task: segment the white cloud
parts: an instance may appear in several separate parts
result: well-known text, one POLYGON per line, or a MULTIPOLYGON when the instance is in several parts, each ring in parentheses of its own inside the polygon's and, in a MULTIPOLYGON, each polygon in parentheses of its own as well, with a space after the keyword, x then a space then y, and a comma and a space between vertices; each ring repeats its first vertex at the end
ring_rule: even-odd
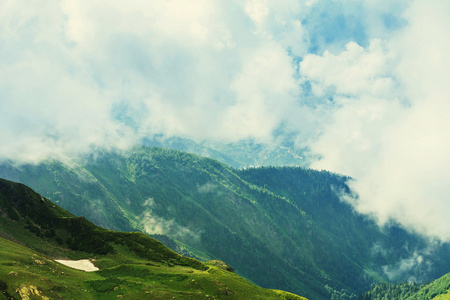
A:
POLYGON ((293 16, 300 6, 294 1, 284 1, 280 6, 269 0, 264 4, 200 0, 188 2, 177 0, 127 3, 104 1, 49 1, 44 4, 8 1, 0 13, 1 65, 0 71, 1 127, 4 137, 0 142, 0 156, 30 161, 38 161, 47 157, 69 156, 98 147, 125 147, 137 141, 140 137, 162 132, 168 135, 180 135, 200 140, 213 138, 232 142, 242 138, 270 139, 272 131, 283 121, 283 114, 299 92, 294 79, 295 67, 288 51, 304 52, 307 44, 300 22, 293 16), (129 109, 119 113, 118 107, 129 109), (127 116, 117 119, 114 115, 127 116))
POLYGON ((393 81, 389 73, 391 69, 394 58, 390 56, 383 41, 377 39, 372 41, 367 49, 365 49, 354 42, 351 42, 346 45, 346 50, 337 55, 335 55, 327 51, 322 55, 307 55, 300 64, 302 74, 312 81, 314 92, 319 95, 325 95, 324 89, 330 87, 334 88, 333 92, 339 94, 351 95, 352 96, 366 94, 378 97, 393 97, 395 94, 393 88, 393 81))
POLYGON ((266 20, 269 14, 268 1, 262 1, 250 0, 245 3, 245 11, 257 26, 261 26, 266 20))
POLYGON ((197 241, 200 240, 201 232, 192 230, 186 227, 180 225, 173 219, 167 219, 163 217, 156 215, 153 211, 156 205, 154 198, 148 198, 143 204, 144 211, 141 215, 139 219, 141 225, 146 233, 152 235, 156 234, 165 235, 169 235, 178 239, 188 239, 197 241))
POLYGON ((450 239, 447 200, 450 164, 449 159, 449 99, 450 41, 448 37, 450 4, 444 0, 428 1, 331 1, 291 0, 273 1, 166 0, 125 2, 97 1, 48 1, 44 3, 6 0, 0 13, 0 157, 35 162, 49 157, 61 159, 98 148, 126 148, 145 136, 160 133, 202 140, 207 139, 230 142, 250 138, 262 143, 272 141, 274 131, 281 127, 288 133, 297 133, 296 141, 323 158, 312 166, 345 173, 356 178, 353 188, 360 194, 357 210, 375 215, 381 223, 394 218, 416 231, 450 239))
POLYGON ((393 35, 380 50, 380 41, 373 41, 366 49, 354 44, 338 55, 326 53, 322 56, 306 57, 303 64, 305 72, 317 85, 318 94, 332 87, 337 94, 333 118, 323 129, 323 133, 311 147, 314 152, 322 156, 321 160, 314 163, 312 167, 329 169, 350 175, 357 179, 350 185, 359 195, 359 199, 352 201, 358 211, 373 215, 381 224, 394 220, 415 231, 450 241, 449 201, 450 163, 450 122, 448 116, 450 109, 450 89, 448 83, 450 79, 450 61, 448 57, 450 46, 446 32, 450 25, 449 18, 450 12, 448 3, 444 1, 429 2, 415 1, 404 15, 410 25, 393 35))
POLYGON ((421 282, 423 281, 413 275, 414 268, 418 268, 423 263, 424 257, 415 252, 411 257, 402 259, 392 266, 386 266, 388 265, 382 267, 383 271, 390 281, 398 281, 400 277, 403 281, 406 276, 406 281, 411 282, 421 282))
POLYGON ((250 138, 262 142, 271 140, 273 131, 281 125, 290 130, 307 134, 314 130, 315 118, 311 110, 302 105, 295 61, 306 54, 310 46, 310 34, 302 24, 320 24, 322 20, 314 17, 313 10, 324 10, 324 1, 214 1, 198 0, 189 2, 177 0, 169 1, 157 0, 128 3, 101 1, 48 1, 44 4, 21 1, 7 1, 0 13, 1 63, 0 67, 1 129, 5 136, 0 142, 0 156, 30 161, 38 161, 47 157, 69 156, 101 147, 126 147, 144 136, 162 132, 168 135, 178 135, 199 140, 212 139, 229 142, 250 138))

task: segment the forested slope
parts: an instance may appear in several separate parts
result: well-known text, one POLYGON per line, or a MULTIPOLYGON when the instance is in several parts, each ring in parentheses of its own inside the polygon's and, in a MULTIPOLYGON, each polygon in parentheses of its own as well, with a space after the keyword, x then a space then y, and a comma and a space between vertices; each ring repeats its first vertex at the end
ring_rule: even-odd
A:
POLYGON ((368 291, 359 296, 357 300, 381 300, 385 299, 398 300, 421 300, 425 299, 444 300, 450 299, 450 273, 430 282, 420 285, 414 282, 397 284, 383 283, 384 284, 375 285, 368 291))
POLYGON ((130 233, 110 231, 96 226, 82 217, 76 217, 33 191, 24 185, 0 179, 0 299, 88 299, 111 299, 115 298, 134 299, 197 299, 201 298, 222 299, 248 299, 254 297, 260 299, 272 299, 301 300, 305 298, 282 291, 263 289, 238 276, 224 262, 214 261, 206 263, 179 255, 156 240, 141 233, 130 233), (53 260, 57 258, 82 258, 92 260, 100 270, 89 273, 64 266, 53 260))
MULTIPOLYGON (((103 152, 69 165, 51 161, 37 165, 17 165, 5 162, 0 168, 0 176, 26 183, 60 205, 77 215, 83 215, 97 224, 112 229, 126 230, 137 229, 150 234, 157 234, 176 250, 205 260, 214 258, 226 261, 240 274, 264 287, 283 289, 315 299, 330 299, 333 295, 342 299, 349 299, 369 288, 373 282, 393 279, 386 271, 394 270, 399 262, 413 254, 422 252, 428 246, 425 241, 398 228, 381 230, 372 222, 353 212, 350 206, 340 201, 338 194, 347 190, 345 182, 348 178, 334 174, 296 168, 263 168, 238 171, 213 160, 177 151, 158 148, 138 147, 125 153, 103 152)), ((418 266, 407 271, 423 274, 425 280, 444 274, 450 260, 447 245, 440 245, 437 250, 423 257, 431 267, 427 271, 418 266)))

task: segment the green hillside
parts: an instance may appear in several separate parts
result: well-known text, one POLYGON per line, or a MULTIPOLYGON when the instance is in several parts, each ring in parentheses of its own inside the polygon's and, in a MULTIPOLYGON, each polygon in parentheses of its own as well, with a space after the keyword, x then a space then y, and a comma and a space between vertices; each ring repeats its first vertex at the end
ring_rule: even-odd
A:
POLYGON ((440 278, 428 283, 420 285, 413 283, 392 284, 386 283, 375 285, 368 291, 359 296, 357 300, 380 300, 384 299, 401 300, 420 300, 424 299, 441 300, 446 300, 450 299, 450 272, 440 278))
POLYGON ((421 282, 432 280, 446 274, 450 269, 450 248, 448 244, 411 234, 394 224, 380 228, 372 221, 366 217, 356 213, 351 206, 342 202, 338 195, 351 192, 345 182, 351 178, 324 171, 318 171, 299 168, 279 167, 264 167, 243 170, 236 172, 241 178, 255 185, 262 186, 274 193, 291 200, 294 205, 308 213, 317 226, 316 231, 322 232, 327 235, 328 244, 315 243, 316 260, 322 260, 336 268, 335 277, 344 282, 361 278, 355 275, 363 268, 363 273, 381 277, 376 280, 399 282, 414 280, 421 282))
POLYGON ((238 276, 226 264, 216 261, 203 263, 194 259, 181 256, 154 239, 141 233, 128 233, 116 232, 100 228, 81 217, 74 216, 23 185, 0 179, 0 299, 56 299, 60 298, 105 299, 119 298, 130 299, 296 299, 305 299, 283 291, 263 289, 238 276), (54 259, 91 259, 100 270, 95 272, 86 272, 70 268, 54 261, 54 259))
MULTIPOLYGON (((324 275, 301 258, 296 261, 284 259, 284 250, 291 251, 290 237, 282 234, 282 227, 269 216, 275 212, 277 220, 282 210, 278 212, 272 209, 281 205, 287 211, 291 211, 288 201, 242 181, 232 169, 216 161, 187 153, 159 148, 140 147, 123 155, 112 153, 103 153, 94 158, 87 158, 83 164, 68 166, 55 161, 35 166, 2 166, 3 175, 31 186, 53 201, 77 215, 83 215, 97 224, 107 228, 126 231, 136 229, 152 234, 162 234, 176 240, 183 253, 205 260, 218 259, 225 261, 234 267, 237 273, 264 287, 287 290, 317 299, 325 299, 329 296, 322 283, 324 275)), ((302 227, 306 226, 307 217, 302 217, 302 227)), ((307 231, 299 230, 300 235, 307 231)))
POLYGON ((225 143, 206 141, 201 143, 197 143, 189 139, 177 137, 154 136, 152 139, 144 139, 143 144, 148 146, 169 148, 199 155, 217 160, 229 166, 236 168, 245 168, 251 166, 306 166, 306 162, 302 156, 302 153, 291 149, 295 147, 289 145, 286 141, 282 144, 266 144, 256 143, 252 140, 248 140, 232 143, 225 143))
POLYGON ((425 251, 428 242, 397 227, 380 229, 372 222, 355 213, 350 206, 340 201, 338 193, 349 191, 345 183, 348 178, 329 173, 295 168, 262 168, 237 171, 214 160, 178 151, 156 148, 138 147, 125 153, 104 152, 94 155, 69 165, 51 161, 36 165, 17 165, 5 162, 0 168, 0 176, 29 185, 50 199, 76 215, 83 215, 98 225, 111 229, 127 231, 136 229, 155 236, 176 251, 202 260, 219 259, 227 262, 241 275, 264 287, 286 290, 314 299, 355 299, 357 294, 369 289, 372 283, 390 280, 403 280, 404 273, 392 278, 386 272, 394 269, 399 262, 416 253, 422 253, 426 264, 415 266, 407 271, 428 280, 442 275, 450 269, 449 245, 440 245, 435 252, 425 251))

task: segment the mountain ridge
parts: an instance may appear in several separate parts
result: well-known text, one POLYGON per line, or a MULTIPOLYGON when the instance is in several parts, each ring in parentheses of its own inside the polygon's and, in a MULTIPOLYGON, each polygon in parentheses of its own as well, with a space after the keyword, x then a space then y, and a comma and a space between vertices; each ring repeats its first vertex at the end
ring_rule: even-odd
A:
POLYGON ((42 299, 57 298, 109 299, 114 298, 136 299, 140 298, 163 299, 173 298, 190 299, 206 298, 219 299, 239 299, 253 297, 265 299, 306 299, 287 292, 276 290, 265 290, 234 274, 231 267, 220 261, 205 263, 179 255, 151 237, 138 232, 130 233, 110 231, 96 226, 84 218, 73 215, 21 184, 0 179, 0 233, 4 236, 0 238, 0 298, 15 299, 17 294, 23 299, 35 296, 42 299), (96 266, 101 267, 99 271, 87 273, 64 266, 54 261, 55 256, 74 259, 85 258, 95 259, 96 266))
MULTIPOLYGON (((83 214, 98 224, 114 229, 132 228, 169 237, 178 244, 182 253, 206 260, 217 258, 230 263, 238 273, 263 286, 299 292, 312 299, 327 299, 337 294, 342 299, 353 299, 361 292, 370 288, 370 283, 388 280, 385 268, 395 268, 396 264, 414 254, 425 252, 425 241, 398 228, 382 230, 373 222, 355 213, 349 205, 341 202, 335 188, 346 191, 345 176, 299 168, 261 168, 236 170, 214 160, 182 152, 159 148, 137 147, 128 152, 122 153, 104 152, 71 168, 57 162, 17 167, 3 164, 0 169, 0 177, 4 174, 29 184, 50 198, 79 215, 83 214), (409 250, 403 248, 408 243, 409 250), (117 204, 109 206, 109 202, 117 204)), ((442 245, 439 251, 423 256, 433 267, 433 271, 424 273, 425 280, 442 275, 449 269, 448 245, 442 245)), ((409 271, 417 274, 423 271, 420 265, 409 271)))

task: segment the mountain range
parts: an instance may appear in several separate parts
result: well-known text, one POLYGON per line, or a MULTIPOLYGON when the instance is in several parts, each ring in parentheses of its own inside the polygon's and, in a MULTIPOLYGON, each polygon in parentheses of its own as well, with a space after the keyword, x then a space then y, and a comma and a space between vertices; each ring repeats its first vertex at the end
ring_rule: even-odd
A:
POLYGON ((123 152, 107 151, 95 153, 70 162, 47 161, 34 165, 4 161, 0 167, 0 177, 27 184, 45 197, 78 216, 84 216, 93 223, 111 230, 140 231, 158 239, 179 253, 204 261, 218 259, 232 266, 238 274, 265 288, 284 290, 313 299, 356 299, 357 295, 370 289, 371 285, 379 282, 428 281, 443 275, 450 270, 450 251, 448 244, 435 241, 410 233, 395 224, 382 228, 369 218, 356 213, 351 206, 342 200, 342 195, 352 196, 347 184, 351 178, 342 175, 296 167, 265 167, 237 169, 213 159, 164 148, 142 146, 123 152))
POLYGON ((139 232, 116 232, 104 229, 94 225, 83 217, 77 217, 61 208, 24 185, 0 179, 0 299, 110 299, 114 298, 129 299, 219 299, 279 299, 300 300, 304 298, 282 291, 263 289, 236 275, 230 267, 224 263, 216 260, 205 263, 179 255, 151 237, 139 232), (57 262, 55 258, 76 260, 82 258, 87 259, 96 266, 98 271, 87 272, 69 267, 57 262))
POLYGON ((143 145, 154 147, 160 147, 177 150, 199 155, 217 160, 236 169, 260 166, 298 166, 307 167, 307 160, 303 157, 306 151, 294 146, 293 142, 289 141, 289 137, 276 136, 281 140, 276 143, 258 143, 250 139, 232 143, 224 143, 208 141, 196 142, 190 139, 178 137, 168 137, 161 135, 154 135, 154 137, 143 139, 143 145))

